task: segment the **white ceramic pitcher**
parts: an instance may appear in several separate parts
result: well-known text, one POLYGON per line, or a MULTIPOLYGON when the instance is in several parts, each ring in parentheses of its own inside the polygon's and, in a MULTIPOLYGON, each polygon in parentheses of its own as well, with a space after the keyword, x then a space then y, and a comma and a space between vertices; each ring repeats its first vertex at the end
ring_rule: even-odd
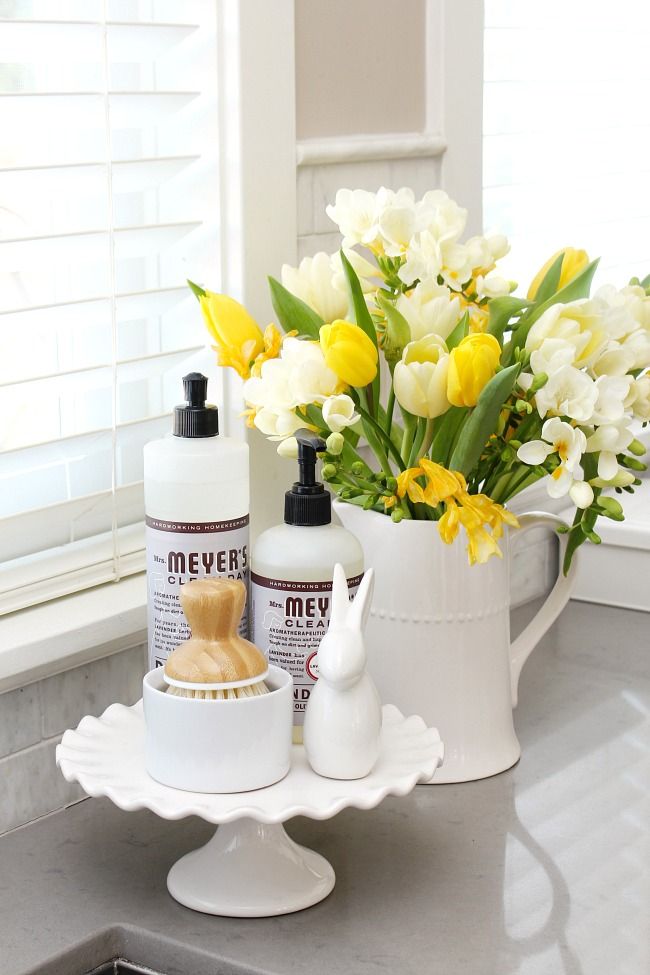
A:
MULTIPOLYGON (((344 526, 355 534, 363 546, 366 566, 376 568, 374 603, 366 631, 369 668, 384 703, 393 703, 405 714, 417 714, 438 730, 445 746, 445 760, 432 781, 436 783, 469 781, 491 776, 512 766, 521 754, 513 723, 512 710, 516 704, 518 679, 525 660, 568 602, 575 570, 575 558, 569 576, 561 575, 534 619, 511 645, 509 621, 510 597, 508 543, 508 529, 500 541, 504 559, 493 557, 484 565, 469 566, 462 536, 452 546, 441 542, 436 522, 402 520, 398 525, 384 515, 337 501, 336 511, 344 526)), ((541 525, 553 530, 565 523, 554 515, 534 512, 519 516, 519 533, 541 525)), ((559 535, 562 555, 567 535, 559 535)))

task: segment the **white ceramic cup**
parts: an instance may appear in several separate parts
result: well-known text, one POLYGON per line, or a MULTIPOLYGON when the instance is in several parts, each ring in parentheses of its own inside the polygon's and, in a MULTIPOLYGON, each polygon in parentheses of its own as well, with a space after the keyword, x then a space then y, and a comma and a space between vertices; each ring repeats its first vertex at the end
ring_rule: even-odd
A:
POLYGON ((186 791, 213 793, 243 792, 262 788, 282 779, 290 769, 293 713, 293 678, 279 667, 270 666, 266 682, 270 693, 252 697, 229 700, 199 700, 167 694, 161 666, 148 672, 143 679, 143 701, 145 721, 145 758, 147 771, 157 782, 186 791))

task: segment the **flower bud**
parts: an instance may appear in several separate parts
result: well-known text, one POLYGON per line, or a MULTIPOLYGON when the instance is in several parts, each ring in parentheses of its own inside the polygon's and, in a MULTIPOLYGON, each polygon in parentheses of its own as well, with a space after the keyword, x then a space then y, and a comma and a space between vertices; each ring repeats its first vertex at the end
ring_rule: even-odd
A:
POLYGON ((534 376, 534 378, 529 388, 529 392, 536 393, 540 389, 544 387, 547 383, 549 378, 548 374, 541 372, 534 376))
POLYGON ((331 480, 336 477, 337 473, 337 467, 333 464, 324 464, 321 471, 321 475, 323 480, 327 481, 331 480))
POLYGON ((628 445, 627 449, 636 456, 643 456, 646 452, 646 448, 644 444, 637 439, 635 439, 628 445))
POLYGON ((296 459, 298 455, 298 446, 296 438, 292 436, 290 436, 279 442, 277 448, 277 452, 281 457, 291 459, 296 459))
POLYGON ((529 288, 527 298, 535 299, 540 286, 546 275, 559 256, 563 254, 561 269, 557 290, 561 289, 578 275, 589 264, 589 258, 586 251, 568 247, 554 253, 536 274, 529 288))
POLYGON ((398 523, 402 521, 404 516, 401 508, 394 508, 391 512, 391 518, 393 522, 398 523))
POLYGON ((326 446, 327 452, 337 457, 342 452, 345 441, 343 435, 340 433, 331 433, 326 441, 326 446))

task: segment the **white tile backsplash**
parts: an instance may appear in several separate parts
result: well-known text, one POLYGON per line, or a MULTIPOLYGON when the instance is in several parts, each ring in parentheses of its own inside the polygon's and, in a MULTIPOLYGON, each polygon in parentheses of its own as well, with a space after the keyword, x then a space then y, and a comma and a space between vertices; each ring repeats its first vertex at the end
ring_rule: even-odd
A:
POLYGON ((100 715, 111 703, 118 702, 130 706, 142 696, 142 679, 146 666, 145 647, 126 650, 44 680, 40 682, 42 718, 42 738, 49 738, 75 726, 84 714, 100 715))
POLYGON ((37 684, 32 684, 0 695, 0 759, 30 746, 40 741, 42 736, 41 727, 41 714, 39 690, 37 684))
POLYGON ((55 749, 65 729, 76 727, 85 714, 99 716, 111 703, 118 702, 131 705, 141 697, 141 681, 146 668, 146 645, 138 645, 60 674, 0 695, 0 833, 24 824, 76 801, 84 795, 80 787, 66 782, 55 764, 55 749))

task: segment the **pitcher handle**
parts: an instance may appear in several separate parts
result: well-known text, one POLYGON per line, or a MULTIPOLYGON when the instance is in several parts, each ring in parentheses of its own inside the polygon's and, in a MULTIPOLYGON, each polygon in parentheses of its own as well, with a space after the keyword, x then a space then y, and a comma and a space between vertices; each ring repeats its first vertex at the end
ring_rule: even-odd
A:
MULTIPOLYGON (((569 534, 559 534, 559 575, 547 598, 535 616, 510 646, 511 673, 512 707, 517 707, 519 677, 524 664, 535 647, 559 615, 570 598, 576 571, 576 560, 575 553, 568 575, 563 574, 562 567, 569 534)), ((529 512, 518 516, 521 532, 540 526, 556 529, 561 526, 569 527, 564 520, 553 514, 542 512, 529 512)))

